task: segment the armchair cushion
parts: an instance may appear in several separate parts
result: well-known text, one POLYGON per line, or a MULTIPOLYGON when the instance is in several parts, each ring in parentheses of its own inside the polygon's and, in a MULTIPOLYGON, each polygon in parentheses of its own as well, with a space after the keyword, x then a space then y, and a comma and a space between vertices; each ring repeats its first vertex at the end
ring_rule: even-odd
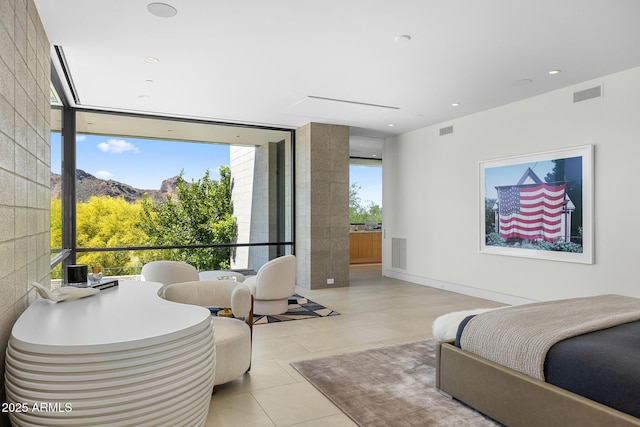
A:
POLYGON ((295 293, 296 279, 296 259, 294 255, 286 255, 274 259, 264 264, 258 271, 257 275, 246 278, 244 284, 248 286, 255 298, 254 313, 262 315, 274 315, 281 314, 287 311, 288 302, 288 298, 295 293))
POLYGON ((197 280, 188 282, 176 283, 166 287, 164 297, 168 300, 181 303, 211 307, 231 307, 235 317, 244 318, 245 321, 224 317, 212 317, 213 322, 216 359, 214 386, 233 380, 249 371, 251 364, 252 338, 252 296, 248 287, 242 283, 231 280, 197 280))
POLYGON ((162 283, 163 287, 157 292, 162 297, 166 286, 176 283, 191 281, 199 279, 197 269, 188 263, 175 261, 163 260, 149 262, 143 266, 141 272, 141 281, 150 281, 162 283))
POLYGON ((170 285, 165 288, 165 298, 169 300, 183 303, 208 307, 230 307, 236 317, 248 318, 251 308, 251 293, 249 289, 245 284, 230 280, 196 280, 198 281, 183 282, 170 285))

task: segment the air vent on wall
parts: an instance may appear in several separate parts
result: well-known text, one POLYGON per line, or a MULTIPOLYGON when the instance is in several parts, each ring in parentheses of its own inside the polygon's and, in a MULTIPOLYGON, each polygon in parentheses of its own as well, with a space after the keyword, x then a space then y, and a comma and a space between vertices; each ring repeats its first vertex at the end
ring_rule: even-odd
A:
POLYGON ((597 98, 602 96, 602 86, 597 86, 591 88, 576 92, 574 92, 573 97, 573 102, 575 103, 583 101, 590 99, 597 98))
POLYGON ((392 238, 392 267, 395 268, 406 269, 406 238, 392 238))
POLYGON ((442 128, 439 129, 439 135, 441 136, 454 133, 453 132, 453 125, 449 126, 442 128))

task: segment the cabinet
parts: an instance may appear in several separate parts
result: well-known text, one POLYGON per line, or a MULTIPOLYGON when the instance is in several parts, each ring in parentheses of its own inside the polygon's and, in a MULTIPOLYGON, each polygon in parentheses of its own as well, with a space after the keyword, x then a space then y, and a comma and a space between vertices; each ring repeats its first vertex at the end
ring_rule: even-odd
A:
POLYGON ((382 260, 382 231, 358 231, 350 233, 350 264, 373 263, 380 263, 382 260))

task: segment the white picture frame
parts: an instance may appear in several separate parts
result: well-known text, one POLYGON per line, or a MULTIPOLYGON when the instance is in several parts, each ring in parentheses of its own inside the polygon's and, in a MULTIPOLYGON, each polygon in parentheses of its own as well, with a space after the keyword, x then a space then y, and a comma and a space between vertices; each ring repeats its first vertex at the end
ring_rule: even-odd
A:
POLYGON ((483 161, 479 161, 479 224, 479 253, 589 264, 594 264, 593 236, 593 145, 583 146, 483 161))

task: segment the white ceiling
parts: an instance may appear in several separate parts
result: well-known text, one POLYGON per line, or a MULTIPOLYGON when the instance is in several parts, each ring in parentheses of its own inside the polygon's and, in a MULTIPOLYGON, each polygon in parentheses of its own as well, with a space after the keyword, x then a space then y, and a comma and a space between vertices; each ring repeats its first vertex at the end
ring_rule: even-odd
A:
POLYGON ((385 137, 461 117, 622 70, 640 66, 640 1, 636 0, 238 0, 165 0, 177 10, 177 16, 165 18, 152 15, 147 9, 150 0, 34 0, 51 44, 62 47, 81 107, 294 128, 312 121, 348 125, 364 154, 381 145, 385 137), (410 41, 395 41, 398 35, 410 35, 410 41), (158 63, 144 62, 150 56, 158 58, 158 63), (552 69, 562 70, 558 75, 547 74, 552 69))

